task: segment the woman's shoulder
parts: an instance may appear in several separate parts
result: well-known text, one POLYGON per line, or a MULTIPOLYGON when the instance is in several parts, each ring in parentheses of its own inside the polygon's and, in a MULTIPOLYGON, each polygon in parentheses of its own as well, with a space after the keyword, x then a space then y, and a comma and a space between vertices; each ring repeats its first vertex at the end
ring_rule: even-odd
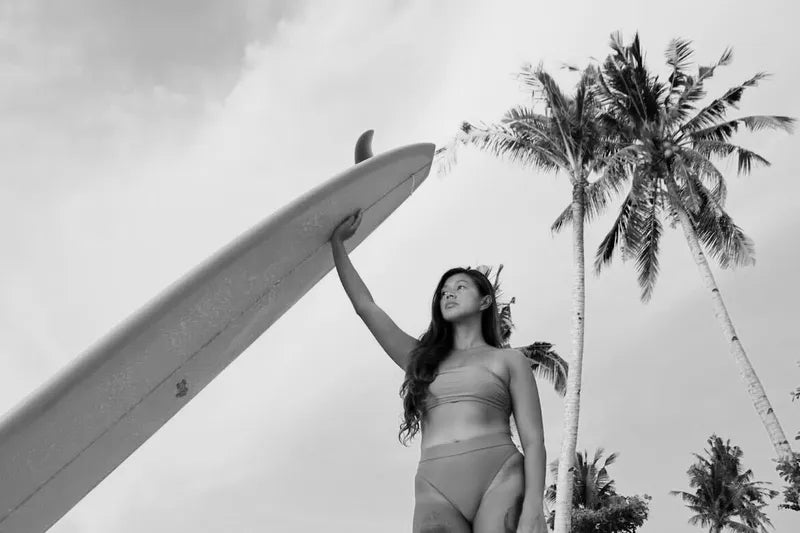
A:
POLYGON ((510 379, 514 368, 519 364, 519 360, 525 358, 520 350, 513 348, 495 348, 490 352, 491 369, 497 374, 503 376, 506 380, 510 379))

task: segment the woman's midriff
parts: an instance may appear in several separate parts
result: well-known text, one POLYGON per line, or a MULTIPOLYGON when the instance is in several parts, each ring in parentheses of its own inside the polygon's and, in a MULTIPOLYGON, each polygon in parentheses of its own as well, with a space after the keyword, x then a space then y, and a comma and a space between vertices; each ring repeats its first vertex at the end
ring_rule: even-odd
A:
POLYGON ((421 449, 442 444, 457 442, 493 433, 510 433, 509 416, 498 409, 478 402, 465 401, 441 404, 429 410, 423 417, 421 430, 421 449))

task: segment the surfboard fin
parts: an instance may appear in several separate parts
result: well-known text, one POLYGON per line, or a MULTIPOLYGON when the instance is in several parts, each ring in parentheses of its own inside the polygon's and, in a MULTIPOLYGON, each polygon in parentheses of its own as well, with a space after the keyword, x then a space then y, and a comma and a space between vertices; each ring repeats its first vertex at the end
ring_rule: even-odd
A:
POLYGON ((373 156, 372 147, 371 145, 374 132, 374 130, 370 129, 361 134, 356 142, 354 156, 356 165, 357 164, 373 156))

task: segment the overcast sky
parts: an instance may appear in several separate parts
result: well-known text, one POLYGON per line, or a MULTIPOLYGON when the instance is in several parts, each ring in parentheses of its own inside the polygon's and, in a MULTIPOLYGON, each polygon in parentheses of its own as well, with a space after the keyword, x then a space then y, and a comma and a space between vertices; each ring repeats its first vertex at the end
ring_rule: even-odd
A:
MULTIPOLYGON (((675 1, 671 3, 619 2, 367 2, 234 1, 2 0, 0 6, 0 303, 0 411, 5 411, 178 277, 281 206, 351 164, 353 143, 362 130, 375 128, 375 153, 416 141, 446 142, 462 120, 496 120, 507 107, 527 101, 513 75, 524 62, 543 62, 567 88, 577 79, 559 66, 607 55, 610 32, 621 30, 628 41, 639 30, 650 67, 663 69, 663 51, 672 37, 691 38, 701 64, 712 63, 731 44, 735 60, 708 85, 712 96, 762 70, 774 76, 743 98, 741 113, 800 116, 795 90, 800 82, 794 35, 778 28, 796 16, 788 2, 675 1)), ((401 375, 353 312, 332 272, 177 415, 50 530, 57 533, 198 532, 410 531, 418 441, 408 448, 398 444, 401 375)), ((587 276, 586 345, 578 448, 620 453, 610 472, 621 494, 653 496, 644 533, 687 533, 700 530, 687 524, 690 513, 668 490, 689 490, 686 470, 714 432, 744 449, 743 464, 780 490, 770 443, 740 379, 681 233, 670 229, 663 238, 661 273, 652 303, 640 304, 633 265, 616 263, 601 276, 587 276)), ((441 273, 453 265, 504 264, 504 294, 516 297, 514 346, 549 340, 563 357, 569 357, 572 268, 570 233, 552 236, 548 228, 571 197, 565 176, 542 175, 467 149, 449 175, 432 177, 351 255, 379 304, 408 332, 417 337, 429 322, 429 299, 441 273)), ((800 403, 789 400, 800 379, 796 347, 798 236, 798 137, 777 132, 738 139, 774 163, 740 179, 729 164, 729 213, 756 243, 758 266, 731 272, 713 268, 740 336, 788 436, 800 431, 800 403)), ((540 381, 548 461, 558 458, 563 404, 548 383, 540 381)), ((619 205, 586 230, 587 257, 591 260, 619 205)), ((799 514, 777 509, 777 501, 767 509, 778 533, 796 530, 799 514)))

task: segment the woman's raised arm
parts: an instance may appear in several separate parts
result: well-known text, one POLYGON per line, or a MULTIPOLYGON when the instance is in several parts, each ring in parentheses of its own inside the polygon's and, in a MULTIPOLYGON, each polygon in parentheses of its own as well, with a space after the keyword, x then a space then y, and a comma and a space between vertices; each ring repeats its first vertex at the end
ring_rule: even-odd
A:
POLYGON ((355 233, 361 221, 362 212, 360 209, 357 213, 344 219, 334 231, 330 239, 337 273, 346 293, 358 315, 368 328, 383 349, 400 368, 406 369, 410 352, 417 346, 418 340, 404 332, 394 322, 375 302, 371 294, 350 260, 343 243, 355 233))

